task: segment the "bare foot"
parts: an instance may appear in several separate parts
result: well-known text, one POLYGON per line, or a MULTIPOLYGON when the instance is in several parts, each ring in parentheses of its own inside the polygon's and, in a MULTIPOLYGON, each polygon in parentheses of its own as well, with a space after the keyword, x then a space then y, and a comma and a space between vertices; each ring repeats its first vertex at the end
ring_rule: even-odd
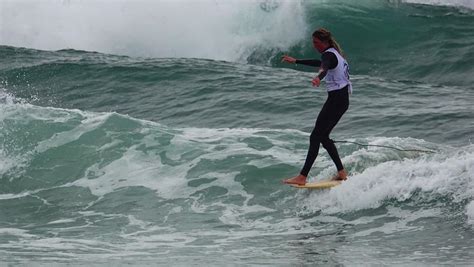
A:
POLYGON ((344 169, 337 172, 339 173, 337 175, 332 177, 331 180, 342 181, 347 180, 347 173, 344 169))
POLYGON ((288 184, 305 185, 307 177, 303 175, 300 174, 300 175, 293 177, 289 179, 283 180, 283 183, 288 184))

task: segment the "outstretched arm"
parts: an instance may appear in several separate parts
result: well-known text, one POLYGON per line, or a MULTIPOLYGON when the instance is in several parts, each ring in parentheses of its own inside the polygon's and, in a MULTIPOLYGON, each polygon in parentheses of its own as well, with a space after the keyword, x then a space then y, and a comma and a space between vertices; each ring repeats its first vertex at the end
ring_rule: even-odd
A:
POLYGON ((297 64, 308 65, 306 66, 320 67, 321 65, 321 61, 316 59, 301 59, 303 60, 296 59, 287 55, 283 55, 285 56, 282 56, 282 62, 292 63, 297 64))
POLYGON ((300 64, 310 66, 316 67, 320 67, 322 62, 320 60, 316 59, 304 59, 300 60, 296 60, 295 64, 300 64))

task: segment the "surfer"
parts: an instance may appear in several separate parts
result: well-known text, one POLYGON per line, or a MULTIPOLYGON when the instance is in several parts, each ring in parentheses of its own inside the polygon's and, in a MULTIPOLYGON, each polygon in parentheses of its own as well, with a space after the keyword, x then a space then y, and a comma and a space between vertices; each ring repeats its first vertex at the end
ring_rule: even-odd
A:
POLYGON ((349 95, 352 91, 352 86, 349 77, 349 66, 342 54, 342 50, 329 31, 321 27, 312 34, 312 40, 314 48, 322 55, 320 60, 315 59, 303 60, 299 60, 284 54, 282 58, 282 62, 306 65, 316 67, 320 67, 318 74, 312 81, 312 85, 318 87, 323 79, 324 79, 328 97, 321 110, 318 116, 313 130, 310 136, 310 143, 305 163, 299 175, 283 181, 284 183, 302 185, 306 184, 308 174, 318 154, 321 143, 335 164, 338 172, 332 179, 335 180, 347 180, 347 175, 333 141, 329 137, 329 135, 349 106, 349 95))

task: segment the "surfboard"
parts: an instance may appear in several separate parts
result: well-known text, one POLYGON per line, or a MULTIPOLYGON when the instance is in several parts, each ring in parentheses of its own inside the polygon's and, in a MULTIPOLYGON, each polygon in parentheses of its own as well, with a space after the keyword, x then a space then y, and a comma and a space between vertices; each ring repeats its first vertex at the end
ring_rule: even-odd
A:
POLYGON ((304 185, 290 185, 296 188, 303 189, 327 189, 341 184, 342 183, 341 181, 329 180, 322 180, 324 181, 319 181, 315 182, 307 183, 304 185))

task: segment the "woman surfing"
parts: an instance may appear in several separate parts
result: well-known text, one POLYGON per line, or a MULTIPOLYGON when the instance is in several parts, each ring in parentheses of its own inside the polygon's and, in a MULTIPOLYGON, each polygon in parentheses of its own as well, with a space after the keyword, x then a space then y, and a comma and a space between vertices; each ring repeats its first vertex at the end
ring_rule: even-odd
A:
POLYGON ((352 86, 349 76, 349 66, 342 54, 342 50, 329 31, 321 27, 312 34, 312 40, 314 48, 321 54, 321 60, 314 59, 306 60, 299 60, 287 55, 282 56, 282 62, 301 64, 321 68, 318 74, 312 81, 312 85, 318 87, 323 79, 324 79, 328 97, 321 110, 318 116, 313 130, 310 136, 310 143, 305 163, 299 175, 283 181, 284 183, 289 184, 303 185, 306 184, 308 174, 312 166, 318 155, 320 144, 324 147, 335 164, 338 172, 332 179, 335 180, 347 180, 347 173, 344 168, 335 145, 333 141, 329 137, 332 130, 349 107, 349 95, 352 91, 352 86))

